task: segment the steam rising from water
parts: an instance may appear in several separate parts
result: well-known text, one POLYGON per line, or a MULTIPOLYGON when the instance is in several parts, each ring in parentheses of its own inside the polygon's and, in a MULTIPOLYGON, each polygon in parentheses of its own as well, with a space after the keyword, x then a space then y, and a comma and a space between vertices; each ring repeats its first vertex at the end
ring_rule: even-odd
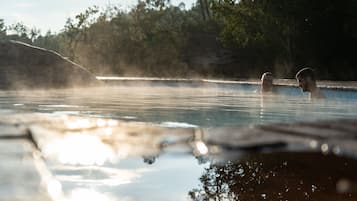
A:
POLYGON ((278 95, 266 96, 262 97, 254 92, 258 87, 254 85, 220 84, 212 83, 200 84, 188 82, 165 81, 163 82, 140 82, 133 86, 129 85, 123 86, 112 86, 93 88, 83 88, 63 90, 33 91, 12 91, 0 92, 1 112, 37 112, 57 114, 67 114, 83 116, 141 121, 168 126, 183 127, 202 126, 206 127, 219 126, 243 126, 279 122, 288 122, 305 120, 344 118, 355 118, 357 113, 357 107, 355 103, 357 99, 356 92, 328 90, 324 91, 328 98, 327 102, 311 103, 303 96, 298 88, 278 87, 278 95))

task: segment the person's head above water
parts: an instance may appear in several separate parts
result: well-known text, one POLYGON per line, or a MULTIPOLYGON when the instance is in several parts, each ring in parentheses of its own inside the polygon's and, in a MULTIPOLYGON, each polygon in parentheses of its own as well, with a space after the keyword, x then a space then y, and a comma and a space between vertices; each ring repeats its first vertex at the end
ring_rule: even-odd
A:
POLYGON ((299 87, 301 88, 303 92, 308 92, 312 93, 310 95, 311 98, 324 98, 324 96, 320 91, 317 86, 316 82, 315 73, 313 69, 311 68, 303 68, 297 72, 296 77, 299 87))
POLYGON ((267 72, 263 73, 263 74, 261 78, 261 91, 262 93, 267 92, 272 92, 273 90, 273 74, 270 72, 267 72))
POLYGON ((316 88, 316 82, 314 70, 310 68, 304 68, 297 72, 296 77, 296 78, 298 82, 299 87, 301 88, 303 92, 309 92, 315 88, 316 88))

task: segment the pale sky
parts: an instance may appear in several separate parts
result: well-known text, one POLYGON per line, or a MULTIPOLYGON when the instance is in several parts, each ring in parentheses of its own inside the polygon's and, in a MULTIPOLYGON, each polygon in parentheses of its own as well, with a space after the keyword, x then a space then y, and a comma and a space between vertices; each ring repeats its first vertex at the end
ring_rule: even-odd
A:
MULTIPOLYGON (((87 8, 91 6, 96 5, 101 8, 105 8, 109 4, 115 5, 125 9, 129 8, 136 4, 138 0, 55 0, 0 0, 0 19, 4 19, 6 25, 13 24, 17 22, 22 22, 30 28, 35 27, 41 29, 42 33, 44 33, 50 29, 54 32, 58 32, 63 28, 66 21, 69 17, 73 17, 83 11, 87 8)), ((171 0, 172 4, 176 5, 183 1, 186 5, 186 7, 190 7, 196 0, 171 0)))

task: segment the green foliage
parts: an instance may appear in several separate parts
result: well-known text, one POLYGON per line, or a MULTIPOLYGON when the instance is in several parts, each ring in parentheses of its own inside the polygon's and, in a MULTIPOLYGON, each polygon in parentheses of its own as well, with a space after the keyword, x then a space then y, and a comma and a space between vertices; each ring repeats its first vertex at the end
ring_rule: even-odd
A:
POLYGON ((5 24, 3 19, 0 19, 0 39, 4 39, 6 35, 6 29, 5 24))
POLYGON ((66 39, 65 44, 69 51, 69 55, 70 59, 75 60, 77 60, 76 56, 74 51, 75 51, 79 42, 83 42, 87 40, 87 31, 90 26, 95 22, 95 18, 92 16, 99 12, 98 8, 95 6, 87 8, 84 13, 81 13, 75 16, 75 19, 73 20, 69 18, 66 23, 65 26, 64 35, 65 33, 66 39))
POLYGON ((144 4, 147 8, 157 10, 163 10, 168 7, 168 6, 170 2, 170 0, 146 0, 144 1, 139 1, 139 4, 144 4))
POLYGON ((307 66, 315 68, 323 79, 343 79, 352 80, 357 78, 356 61, 354 57, 354 49, 357 44, 357 3, 353 0, 338 1, 332 0, 273 0, 198 0, 194 6, 186 10, 184 3, 175 6, 171 5, 169 0, 139 0, 136 6, 127 11, 122 10, 114 6, 109 6, 102 10, 95 6, 89 8, 72 19, 68 19, 63 30, 59 33, 48 33, 42 36, 36 28, 31 29, 20 23, 6 27, 0 19, 0 38, 18 40, 50 49, 55 50, 86 67, 96 74, 110 74, 136 76, 180 76, 247 77, 259 77, 261 73, 268 70, 273 72, 276 77, 292 77, 299 68, 307 66))
POLYGON ((306 0, 294 0, 290 1, 280 0, 271 1, 267 0, 243 0, 239 1, 229 0, 224 0, 215 3, 213 7, 216 18, 225 25, 221 34, 221 38, 224 43, 239 49, 244 52, 248 52, 251 59, 245 58, 251 64, 257 64, 257 60, 267 65, 275 65, 275 71, 282 76, 287 75, 292 76, 295 71, 302 66, 309 65, 321 72, 323 77, 337 78, 340 79, 349 77, 335 70, 336 66, 330 65, 340 65, 344 62, 349 63, 343 67, 350 71, 352 76, 349 79, 357 76, 356 71, 351 68, 355 64, 355 59, 350 56, 351 45, 356 43, 355 31, 353 28, 356 22, 356 2, 352 0, 345 1, 321 0, 312 1, 306 0), (342 61, 339 56, 345 57, 342 61), (344 56, 340 55, 342 50, 344 56), (328 71, 333 72, 333 74, 328 73, 328 71))
POLYGON ((0 39, 15 40, 20 41, 31 44, 40 36, 40 30, 34 27, 32 28, 27 27, 25 24, 21 23, 17 23, 6 27, 2 19, 0 19, 0 39))
POLYGON ((40 35, 34 40, 33 44, 40 47, 45 47, 46 49, 53 50, 57 52, 64 52, 64 51, 66 48, 66 40, 63 34, 57 34, 50 32, 52 31, 46 31, 48 32, 44 35, 40 35))
POLYGON ((66 43, 67 50, 62 53, 85 66, 97 74, 105 74, 112 73, 124 75, 163 76, 185 76, 189 71, 185 62, 184 63, 186 50, 189 46, 190 36, 194 34, 192 28, 196 29, 201 33, 207 29, 201 20, 201 16, 197 14, 197 10, 186 11, 180 7, 170 5, 168 1, 160 0, 148 0, 144 1, 139 1, 137 5, 128 12, 122 11, 116 7, 108 8, 97 16, 99 10, 95 9, 87 10, 83 13, 76 16, 74 20, 70 19, 68 20, 63 33, 66 43), (87 19, 95 19, 90 21, 87 19))

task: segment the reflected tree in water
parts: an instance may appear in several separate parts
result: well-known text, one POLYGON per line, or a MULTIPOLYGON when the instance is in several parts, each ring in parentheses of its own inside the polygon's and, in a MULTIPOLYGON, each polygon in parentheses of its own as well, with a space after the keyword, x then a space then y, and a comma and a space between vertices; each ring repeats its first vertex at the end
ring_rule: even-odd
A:
POLYGON ((292 154, 280 153, 282 154, 268 154, 249 156, 237 162, 229 162, 222 164, 211 164, 200 178, 201 185, 189 192, 190 198, 195 201, 226 200, 354 200, 357 194, 356 183, 357 180, 353 170, 356 168, 356 161, 347 159, 308 153, 292 154), (341 191, 338 186, 342 182, 345 186, 345 191, 341 191))
POLYGON ((148 156, 142 156, 143 160, 143 162, 148 164, 149 165, 153 165, 151 164, 155 163, 156 159, 158 156, 150 155, 148 156))

